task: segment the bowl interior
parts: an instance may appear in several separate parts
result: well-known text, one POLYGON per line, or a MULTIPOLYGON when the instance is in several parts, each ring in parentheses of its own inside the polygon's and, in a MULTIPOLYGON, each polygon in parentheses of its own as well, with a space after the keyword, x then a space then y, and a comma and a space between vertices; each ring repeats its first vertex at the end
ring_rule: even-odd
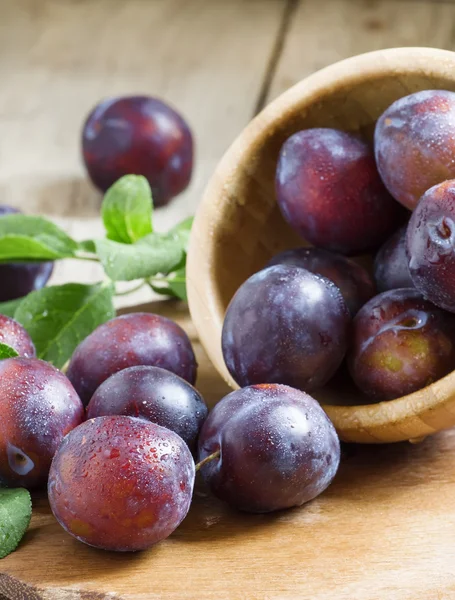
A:
MULTIPOLYGON (((391 103, 402 96, 424 89, 442 89, 455 90, 455 54, 439 50, 410 48, 369 53, 336 64, 310 76, 283 94, 252 121, 222 159, 208 187, 196 219, 192 237, 189 261, 189 292, 191 312, 202 341, 217 369, 231 385, 235 385, 226 370, 220 348, 222 320, 228 304, 238 287, 252 274, 261 268, 273 255, 282 250, 306 244, 285 222, 276 203, 274 187, 275 170, 279 151, 285 140, 296 131, 313 127, 330 127, 358 133, 371 143, 376 120, 391 103)), ((335 380, 337 393, 332 393, 330 386, 320 392, 319 397, 326 404, 363 404, 367 401, 342 381, 335 380)))
POLYGON ((231 176, 219 220, 224 224, 214 230, 213 272, 216 282, 221 303, 225 309, 236 290, 248 277, 262 267, 275 254, 284 249, 305 245, 305 241, 292 230, 284 220, 277 205, 274 187, 274 177, 279 152, 282 145, 289 136, 300 130, 315 127, 330 127, 358 133, 365 139, 371 142, 377 117, 395 100, 414 91, 434 88, 455 89, 455 80, 427 79, 418 74, 407 74, 406 82, 394 75, 378 73, 367 80, 359 80, 334 86, 310 101, 295 105, 272 122, 266 131, 263 127, 248 148, 247 164, 240 165, 231 176))

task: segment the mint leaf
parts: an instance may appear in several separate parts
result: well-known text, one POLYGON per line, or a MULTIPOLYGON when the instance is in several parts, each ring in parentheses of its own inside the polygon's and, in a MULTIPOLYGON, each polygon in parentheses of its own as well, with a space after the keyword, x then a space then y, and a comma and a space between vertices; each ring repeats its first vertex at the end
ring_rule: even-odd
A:
POLYGON ((18 214, 13 214, 0 217, 0 262, 40 260, 51 260, 73 256, 78 246, 66 233, 50 221, 40 217, 18 214))
POLYGON ((176 235, 180 240, 184 249, 187 253, 189 239, 192 225, 193 225, 194 217, 189 217, 178 224, 169 231, 169 235, 176 235))
POLYGON ((152 232, 152 196, 149 184, 145 177, 136 175, 126 175, 113 184, 105 194, 102 206, 102 217, 107 233, 107 237, 111 240, 124 243, 133 243, 152 232))
POLYGON ((160 279, 156 279, 150 282, 150 285, 155 292, 159 294, 178 298, 187 302, 186 283, 186 267, 178 270, 164 278, 160 279))
POLYGON ((185 255, 180 239, 177 237, 165 234, 152 233, 133 244, 124 244, 108 240, 95 240, 97 254, 107 275, 114 281, 128 281, 150 277, 159 273, 167 274, 180 265, 185 255))
POLYGON ((27 529, 30 522, 32 509, 30 493, 26 489, 20 488, 15 489, 0 489, 0 559, 5 557, 16 549, 27 529))
POLYGON ((2 343, 0 343, 0 360, 6 359, 7 358, 11 358, 19 356, 18 352, 13 348, 6 344, 2 343))
POLYGON ((13 318, 18 307, 22 302, 25 299, 22 297, 16 299, 0 303, 0 314, 8 316, 13 318))
POLYGON ((36 348, 38 357, 52 363, 60 369, 71 356, 76 346, 98 326, 116 316, 112 301, 114 287, 112 283, 101 283, 93 285, 86 285, 71 283, 66 285, 48 287, 31 293, 24 299, 15 312, 14 318, 24 326, 31 336, 36 348))

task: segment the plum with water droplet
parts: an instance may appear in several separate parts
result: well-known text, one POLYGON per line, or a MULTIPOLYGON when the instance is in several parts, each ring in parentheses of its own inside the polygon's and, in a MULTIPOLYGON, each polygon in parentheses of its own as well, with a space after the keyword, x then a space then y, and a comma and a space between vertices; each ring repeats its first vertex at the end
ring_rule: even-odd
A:
POLYGON ((212 410, 201 431, 199 442, 199 461, 216 456, 201 466, 201 473, 211 490, 216 496, 243 511, 263 513, 302 505, 318 496, 330 485, 337 471, 340 458, 340 444, 333 425, 317 401, 307 394, 284 385, 266 384, 247 387, 233 392, 221 400, 212 410))
POLYGON ((313 273, 327 278, 337 285, 340 290, 352 317, 375 293, 375 286, 367 270, 352 260, 342 255, 318 248, 310 248, 304 247, 281 252, 270 260, 267 266, 282 264, 304 268, 313 273))
POLYGON ((52 459, 64 436, 84 420, 84 412, 82 404, 73 387, 65 375, 48 363, 37 359, 20 357, 0 360, 0 486, 35 488, 45 485, 52 459))
POLYGON ((35 347, 30 336, 23 326, 13 319, 7 316, 0 314, 0 343, 6 344, 12 348, 21 356, 29 358, 35 357, 36 353, 35 347))
POLYGON ((455 178, 455 92, 440 90, 424 90, 401 98, 392 104, 377 121, 375 132, 375 152, 378 169, 384 183, 393 197, 409 209, 414 209, 420 198, 429 188, 446 180, 455 178))
POLYGON ((412 288, 403 288, 382 293, 369 301, 358 313, 353 322, 353 339, 348 358, 348 362, 351 374, 355 383, 372 401, 389 400, 409 394, 427 386, 455 369, 455 315, 442 310, 423 297, 420 292, 412 288))
POLYGON ((267 268, 251 276, 238 290, 228 306, 222 332, 222 349, 227 368, 236 382, 241 386, 263 383, 282 383, 307 391, 316 389, 324 385, 340 366, 347 348, 350 319, 350 315, 339 289, 332 281, 295 266, 276 265, 267 268))
POLYGON ((318 247, 347 255, 366 253, 379 247, 404 219, 406 212, 392 197, 385 188, 378 173, 373 152, 366 143, 349 133, 327 128, 315 128, 297 132, 286 141, 280 151, 276 173, 276 191, 278 204, 285 219, 305 240, 318 247))
POLYGON ((125 96, 105 100, 97 105, 86 118, 82 134, 82 149, 84 162, 91 180, 103 192, 124 175, 133 174, 145 176, 152 190, 153 200, 156 206, 164 205, 188 187, 191 178, 193 163, 193 138, 189 127, 183 117, 167 104, 158 99, 146 96, 125 96))
POLYGON ((448 311, 455 312, 455 180, 450 180, 432 187, 423 195, 411 217, 407 231, 407 252, 409 259, 409 268, 412 281, 416 288, 427 298, 438 306, 448 311))
POLYGON ((87 408, 87 418, 109 415, 124 415, 142 418, 172 430, 179 435, 187 444, 193 453, 196 449, 197 437, 208 412, 207 407, 200 393, 190 384, 170 371, 152 366, 137 366, 125 369, 114 374, 101 384, 93 395, 87 408))
POLYGON ((159 315, 144 313, 132 313, 117 317, 99 326, 84 340, 80 343, 74 352, 68 367, 67 375, 86 406, 95 391, 109 376, 130 366, 147 365, 161 367, 174 373, 194 385, 196 378, 197 364, 191 343, 187 335, 181 327, 171 320, 159 315))
POLYGON ((53 460, 49 475, 48 490, 49 502, 54 515, 65 530, 80 541, 98 548, 117 551, 134 551, 146 549, 169 536, 186 516, 191 502, 195 476, 195 465, 187 445, 177 434, 159 425, 129 416, 105 416, 88 420, 65 437, 53 460))

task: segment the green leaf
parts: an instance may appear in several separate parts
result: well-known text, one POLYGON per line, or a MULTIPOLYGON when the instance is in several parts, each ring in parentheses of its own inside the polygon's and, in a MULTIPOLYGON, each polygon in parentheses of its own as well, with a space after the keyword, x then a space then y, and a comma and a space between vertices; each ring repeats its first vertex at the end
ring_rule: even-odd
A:
POLYGON ((109 320, 115 316, 115 311, 112 301, 114 290, 114 285, 110 282, 91 285, 85 285, 72 283, 59 286, 52 286, 30 293, 19 306, 15 313, 14 318, 24 326, 31 336, 36 348, 38 357, 52 363, 60 369, 71 356, 77 345, 99 325, 109 320))
POLYGON ((1 303, 0 304, 0 314, 8 316, 13 318, 18 307, 22 302, 25 299, 22 297, 16 299, 1 303))
POLYGON ((189 217, 183 221, 170 230, 169 233, 171 235, 177 235, 180 239, 184 248, 185 252, 187 252, 189 239, 192 226, 193 225, 194 217, 189 217))
POLYGON ((183 268, 171 275, 168 279, 168 284, 170 288, 174 295, 182 300, 187 301, 186 282, 186 268, 183 268))
POLYGON ((155 282, 150 282, 150 286, 154 292, 160 295, 167 296, 173 296, 172 292, 169 287, 168 285, 167 287, 165 280, 163 280, 162 286, 160 281, 159 284, 155 282))
POLYGON ((152 232, 152 196, 149 184, 145 177, 136 175, 126 175, 113 184, 105 194, 102 206, 102 217, 107 233, 107 237, 111 240, 124 243, 133 243, 152 232))
POLYGON ((40 260, 51 260, 73 256, 78 246, 66 233, 50 221, 40 217, 18 214, 11 214, 0 218, 0 262, 40 260))
POLYGON ((154 291, 159 294, 178 298, 187 302, 186 283, 186 269, 182 268, 169 275, 165 278, 155 280, 149 283, 154 291))
POLYGON ((96 253, 96 249, 95 244, 93 240, 86 240, 79 242, 78 246, 80 247, 78 248, 84 252, 91 253, 96 253))
POLYGON ((11 358, 19 356, 18 352, 13 348, 6 344, 2 343, 0 343, 0 360, 6 359, 7 358, 11 358))
POLYGON ((0 558, 4 558, 16 549, 27 529, 31 519, 32 507, 30 494, 26 489, 20 488, 15 489, 0 489, 0 558))
POLYGON ((153 276, 159 273, 166 274, 172 271, 180 265, 185 254, 180 239, 173 235, 152 233, 133 244, 124 244, 108 240, 95 240, 97 254, 107 275, 114 281, 129 281, 153 276))

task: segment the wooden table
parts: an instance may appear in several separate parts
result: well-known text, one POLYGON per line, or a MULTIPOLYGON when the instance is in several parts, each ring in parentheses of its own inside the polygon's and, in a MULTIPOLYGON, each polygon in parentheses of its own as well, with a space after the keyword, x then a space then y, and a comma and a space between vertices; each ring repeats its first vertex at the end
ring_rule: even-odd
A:
MULTIPOLYGON (((196 135, 197 161, 193 181, 188 191, 166 208, 156 212, 156 224, 163 229, 195 211, 208 178, 227 146, 262 106, 305 75, 332 62, 354 54, 384 47, 418 45, 455 48, 455 4, 446 0, 14 0, 0 0, 0 201, 51 217, 79 239, 101 234, 100 197, 85 179, 79 156, 79 134, 85 114, 104 96, 145 92, 169 100, 187 117, 196 135)), ((97 552, 70 539, 54 521, 44 500, 36 500, 32 525, 19 551, 0 562, 0 591, 9 598, 130 599, 309 600, 439 600, 455 598, 455 459, 455 434, 448 432, 415 447, 408 444, 385 448, 347 448, 340 474, 329 491, 306 508, 269 517, 239 516, 198 489, 190 516, 171 538, 148 553, 128 556, 97 552)), ((52 283, 99 280, 100 271, 66 260, 57 267, 52 283)), ((199 382, 211 405, 227 391, 197 346, 202 367, 199 382)), ((194 338, 188 318, 178 305, 147 306, 183 320, 194 338)), ((146 291, 119 301, 118 306, 152 300, 146 291)))

